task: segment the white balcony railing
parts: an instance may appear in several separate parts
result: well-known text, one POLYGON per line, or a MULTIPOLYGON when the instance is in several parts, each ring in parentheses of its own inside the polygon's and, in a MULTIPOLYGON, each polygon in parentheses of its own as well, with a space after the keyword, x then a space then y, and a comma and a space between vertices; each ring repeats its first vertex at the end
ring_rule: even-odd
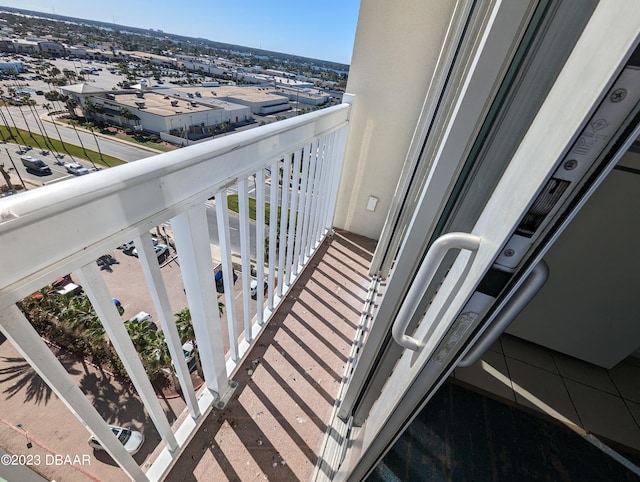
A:
POLYGON ((350 105, 345 104, 320 111, 26 192, 0 200, 0 329, 133 480, 158 480, 164 475, 211 407, 222 405, 233 387, 230 375, 331 226, 344 149, 350 105), (104 421, 14 303, 71 271, 79 279, 162 439, 164 448, 146 474, 115 438, 104 421), (133 238, 135 242, 148 288, 174 363, 189 415, 175 430, 169 424, 96 263, 96 259, 133 238), (167 222, 172 231, 206 385, 204 390, 195 392, 185 360, 165 285, 150 240, 149 229, 167 222), (224 275, 225 327, 219 315, 205 203, 215 196, 222 272, 233 273, 233 256, 241 264, 242 310, 235 310, 233 277, 224 275), (239 205, 240 252, 234 254, 230 245, 227 194, 237 190, 239 205), (255 301, 249 296, 251 264, 255 266, 255 279, 259 288, 267 281, 267 292, 258 289, 255 301), (255 198, 255 225, 250 222, 249 208, 255 198), (249 186, 255 184, 255 194, 249 195, 249 186), (270 207, 267 226, 264 213, 270 207), (252 302, 256 316, 250 317, 252 302))

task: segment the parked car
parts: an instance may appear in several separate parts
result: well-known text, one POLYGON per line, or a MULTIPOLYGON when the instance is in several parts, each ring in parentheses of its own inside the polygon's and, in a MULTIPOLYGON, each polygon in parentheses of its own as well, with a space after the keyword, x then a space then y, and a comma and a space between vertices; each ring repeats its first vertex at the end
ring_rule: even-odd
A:
POLYGON ((51 284, 55 288, 61 288, 70 283, 73 283, 73 281, 70 274, 68 274, 64 276, 59 278, 51 284))
MULTIPOLYGON (((139 451, 145 440, 144 435, 138 431, 117 426, 110 426, 109 427, 130 455, 134 455, 139 451)), ((95 436, 91 436, 88 441, 89 446, 96 450, 105 450, 95 436)))
POLYGON ((157 331, 158 327, 157 326, 153 321, 152 315, 146 312, 142 311, 140 311, 140 312, 130 319, 128 320, 132 322, 142 323, 147 322, 149 323, 150 327, 153 331, 157 331))
POLYGON ((82 287, 74 283, 72 279, 70 273, 64 276, 59 278, 52 283, 52 288, 56 289, 56 293, 62 295, 74 295, 81 294, 83 291, 82 287))
MULTIPOLYGON (((216 291, 219 293, 224 293, 224 281, 223 274, 222 270, 218 270, 220 271, 215 272, 214 276, 216 287, 216 291)), ((234 282, 234 285, 238 278, 237 274, 234 269, 233 271, 232 269, 233 277, 233 284, 234 282)))
MULTIPOLYGON (((257 280, 253 279, 252 279, 250 283, 250 290, 251 298, 255 300, 256 298, 257 300, 257 289, 258 285, 257 280)), ((268 283, 264 280, 263 291, 266 295, 268 288, 268 283)))
POLYGON ((28 172, 33 173, 39 175, 48 175, 52 174, 51 168, 43 161, 34 157, 26 155, 21 157, 21 162, 28 172))
POLYGON ((68 283, 62 288, 58 290, 57 291, 58 294, 63 295, 75 295, 80 294, 84 291, 83 290, 81 286, 73 283, 68 283))
MULTIPOLYGON (((155 244, 154 246, 154 250, 156 254, 158 261, 159 262, 160 262, 164 261, 169 254, 169 248, 167 245, 161 244, 155 244)), ((133 248, 132 255, 138 257, 138 254, 137 249, 133 248)))
POLYGON ((89 174, 89 170, 85 167, 78 163, 65 163, 64 166, 68 173, 78 176, 83 175, 89 174))
MULTIPOLYGON (((186 341, 182 346, 183 352, 187 366, 190 372, 193 372, 196 368, 196 358, 195 347, 191 341, 186 341)), ((172 364, 173 366, 173 361, 172 364)))
POLYGON ((135 247, 134 241, 132 239, 131 241, 121 244, 123 245, 118 246, 118 249, 125 251, 130 251, 134 249, 135 247))
MULTIPOLYGON (((118 248, 124 251, 130 251, 134 250, 135 252, 134 256, 137 256, 137 250, 135 250, 135 245, 133 240, 120 245, 118 248)), ((158 241, 156 238, 152 237, 152 242, 154 246, 160 243, 158 241)))

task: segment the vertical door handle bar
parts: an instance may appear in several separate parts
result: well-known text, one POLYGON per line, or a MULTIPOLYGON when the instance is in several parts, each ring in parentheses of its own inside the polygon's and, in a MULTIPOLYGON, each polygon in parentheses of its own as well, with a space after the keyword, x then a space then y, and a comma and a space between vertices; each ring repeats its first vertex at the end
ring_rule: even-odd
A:
POLYGON ((522 284, 516 291, 496 316, 492 323, 483 333, 458 364, 459 367, 467 367, 478 361, 489 348, 493 344, 540 290, 547 280, 549 275, 549 270, 548 266, 544 260, 540 260, 522 284))
POLYGON ((409 336, 405 332, 410 321, 413 317, 418 306, 439 267, 449 250, 454 249, 477 251, 480 245, 481 237, 467 233, 452 232, 444 235, 436 239, 428 251, 400 308, 392 327, 392 334, 395 341, 402 346, 413 351, 419 350, 422 345, 421 341, 409 336))

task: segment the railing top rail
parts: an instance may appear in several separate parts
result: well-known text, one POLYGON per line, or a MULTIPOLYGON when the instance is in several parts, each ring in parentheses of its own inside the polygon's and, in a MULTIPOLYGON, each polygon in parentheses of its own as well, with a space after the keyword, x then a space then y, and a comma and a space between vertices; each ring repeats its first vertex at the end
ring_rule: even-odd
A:
POLYGON ((350 109, 349 103, 329 108, 170 152, 161 154, 79 178, 60 182, 0 200, 0 310, 72 268, 92 261, 105 252, 179 213, 188 206, 208 198, 226 185, 267 166, 275 160, 317 137, 346 125, 350 109))

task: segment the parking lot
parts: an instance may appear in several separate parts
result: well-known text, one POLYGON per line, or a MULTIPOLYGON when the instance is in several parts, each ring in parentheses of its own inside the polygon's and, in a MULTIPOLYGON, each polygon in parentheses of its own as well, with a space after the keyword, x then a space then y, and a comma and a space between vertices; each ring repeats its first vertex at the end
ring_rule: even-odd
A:
MULTIPOLYGON (((153 305, 139 261, 131 252, 117 249, 105 255, 100 263, 104 278, 112 296, 120 301, 124 310, 123 319, 129 319, 141 311, 151 314, 154 320, 158 320, 158 315, 153 305)), ((161 271, 173 313, 176 313, 187 306, 187 302, 181 270, 179 257, 175 250, 168 229, 170 246, 168 256, 161 264, 161 271)), ((236 320, 236 332, 239 338, 243 329, 242 272, 236 268, 237 280, 234 286, 234 293, 236 320)), ((225 350, 229 349, 226 313, 225 308, 221 320, 225 350)), ((256 302, 251 299, 250 308, 250 318, 254 317, 256 313, 256 302)), ((226 295, 218 293, 218 300, 224 304, 226 295)), ((218 260, 213 257, 214 267, 218 264, 218 260)), ((211 251, 217 251, 215 245, 211 251)))

